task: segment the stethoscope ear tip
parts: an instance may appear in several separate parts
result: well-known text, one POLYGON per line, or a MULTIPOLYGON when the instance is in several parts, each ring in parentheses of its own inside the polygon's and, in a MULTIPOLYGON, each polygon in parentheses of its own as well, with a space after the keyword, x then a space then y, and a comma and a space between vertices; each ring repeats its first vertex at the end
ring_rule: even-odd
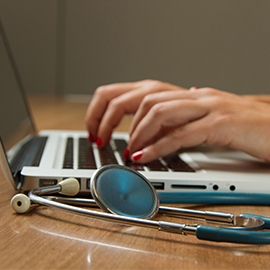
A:
POLYGON ((31 203, 30 198, 24 194, 18 194, 14 196, 11 201, 10 204, 12 208, 16 213, 20 213, 21 214, 27 212, 29 210, 31 203))
POLYGON ((73 178, 68 178, 64 180, 58 183, 58 184, 61 188, 61 191, 58 193, 69 196, 73 196, 77 195, 80 190, 80 185, 77 179, 73 178))

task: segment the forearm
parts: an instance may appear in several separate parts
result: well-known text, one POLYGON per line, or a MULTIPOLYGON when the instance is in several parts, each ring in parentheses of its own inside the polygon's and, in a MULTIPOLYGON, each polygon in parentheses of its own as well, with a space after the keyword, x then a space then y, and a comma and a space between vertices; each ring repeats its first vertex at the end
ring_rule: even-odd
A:
POLYGON ((251 100, 263 102, 268 103, 270 103, 270 95, 245 95, 244 97, 249 99, 251 100))

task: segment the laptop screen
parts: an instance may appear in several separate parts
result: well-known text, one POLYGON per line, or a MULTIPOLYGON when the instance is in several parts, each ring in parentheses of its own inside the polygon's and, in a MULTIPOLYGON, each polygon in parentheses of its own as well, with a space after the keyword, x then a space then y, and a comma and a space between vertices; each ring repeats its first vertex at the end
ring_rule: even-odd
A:
POLYGON ((3 26, 0 17, 0 91, 1 95, 0 100, 0 136, 7 154, 10 163, 11 156, 17 152, 22 141, 24 141, 31 137, 35 132, 31 117, 25 102, 23 85, 22 84, 18 72, 3 26))

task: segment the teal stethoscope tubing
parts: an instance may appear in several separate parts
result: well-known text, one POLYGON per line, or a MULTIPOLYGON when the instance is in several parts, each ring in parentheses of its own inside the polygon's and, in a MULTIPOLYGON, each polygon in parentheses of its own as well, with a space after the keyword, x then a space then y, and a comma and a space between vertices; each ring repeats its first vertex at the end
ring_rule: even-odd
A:
POLYGON ((229 242, 233 243, 250 244, 270 244, 270 232, 266 232, 260 231, 258 232, 242 230, 236 230, 225 228, 221 228, 203 225, 198 225, 197 229, 196 230, 196 235, 198 239, 219 242, 229 242))

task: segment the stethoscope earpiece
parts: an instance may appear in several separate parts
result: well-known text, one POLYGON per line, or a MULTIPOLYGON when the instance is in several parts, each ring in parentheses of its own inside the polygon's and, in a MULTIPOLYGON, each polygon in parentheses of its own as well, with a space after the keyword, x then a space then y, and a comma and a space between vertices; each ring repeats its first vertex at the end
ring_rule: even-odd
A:
POLYGON ((73 196, 77 195, 80 189, 80 185, 77 179, 73 178, 68 178, 57 184, 61 187, 61 191, 59 191, 59 193, 65 195, 69 196, 73 196))
MULTIPOLYGON (((45 191, 42 192, 45 193, 49 193, 53 191, 56 191, 61 194, 69 196, 75 196, 79 192, 80 188, 79 182, 74 178, 68 178, 56 184, 56 190, 55 190, 50 187, 44 187, 45 191)), ((17 213, 21 214, 26 213, 29 209, 31 205, 31 201, 29 197, 27 195, 20 193, 21 194, 16 194, 11 200, 10 204, 13 210, 17 213)), ((39 189, 35 189, 36 191, 40 191, 44 188, 40 188, 39 189)))
POLYGON ((24 194, 16 194, 12 199, 10 203, 13 210, 17 213, 22 214, 28 211, 31 205, 31 202, 29 197, 24 194))

